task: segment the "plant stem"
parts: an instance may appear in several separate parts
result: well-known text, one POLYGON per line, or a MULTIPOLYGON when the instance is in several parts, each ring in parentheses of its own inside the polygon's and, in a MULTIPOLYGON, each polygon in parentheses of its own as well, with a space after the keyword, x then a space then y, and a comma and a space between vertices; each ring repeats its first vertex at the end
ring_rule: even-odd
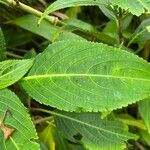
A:
POLYGON ((53 117, 52 116, 49 117, 41 118, 34 121, 35 124, 41 124, 39 123, 49 121, 53 120, 53 117))
MULTIPOLYGON (((21 9, 22 10, 31 14, 33 14, 39 17, 41 17, 43 13, 33 8, 22 3, 17 0, 0 0, 0 3, 2 3, 8 6, 16 7, 21 9)), ((46 16, 45 19, 52 23, 57 23, 62 24, 64 23, 57 18, 58 17, 50 16, 46 16)))
POLYGON ((39 108, 31 108, 32 111, 38 111, 49 114, 63 118, 76 122, 83 124, 85 124, 83 122, 75 119, 68 116, 64 115, 63 114, 52 111, 39 108))
POLYGON ((118 120, 128 125, 137 127, 137 128, 141 129, 146 130, 146 126, 143 124, 141 120, 133 120, 122 118, 117 117, 117 121, 118 120))
POLYGON ((135 141, 137 148, 138 146, 139 150, 146 150, 140 143, 136 142, 135 141))
POLYGON ((38 111, 49 114, 57 116, 58 116, 62 115, 53 111, 48 110, 39 108, 31 108, 32 111, 38 111))
POLYGON ((123 9, 119 8, 119 12, 118 21, 118 31, 120 43, 120 45, 123 41, 123 28, 122 15, 122 10, 123 9))
POLYGON ((24 58, 23 57, 15 54, 11 52, 7 52, 7 54, 8 56, 20 59, 24 58))

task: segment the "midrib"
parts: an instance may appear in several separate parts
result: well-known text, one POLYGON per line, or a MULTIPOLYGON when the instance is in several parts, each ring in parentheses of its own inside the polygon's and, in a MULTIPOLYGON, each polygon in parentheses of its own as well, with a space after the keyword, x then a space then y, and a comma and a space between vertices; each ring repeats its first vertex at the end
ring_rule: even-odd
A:
POLYGON ((150 79, 141 78, 137 78, 136 76, 136 78, 132 77, 119 76, 109 75, 93 74, 47 74, 43 75, 38 75, 28 76, 22 79, 23 80, 27 80, 42 79, 56 77, 94 77, 105 78, 109 78, 124 79, 131 80, 146 81, 150 81, 150 79))

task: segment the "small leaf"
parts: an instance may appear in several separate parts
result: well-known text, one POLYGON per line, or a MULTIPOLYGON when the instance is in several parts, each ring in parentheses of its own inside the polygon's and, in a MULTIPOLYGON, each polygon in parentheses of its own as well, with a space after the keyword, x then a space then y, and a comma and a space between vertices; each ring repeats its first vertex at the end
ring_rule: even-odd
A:
POLYGON ((0 89, 7 87, 11 85, 16 82, 23 77, 28 70, 29 70, 33 63, 33 60, 29 59, 25 59, 27 60, 11 60, 0 62, 0 89))
POLYGON ((139 49, 143 49, 145 45, 145 42, 150 39, 150 35, 149 30, 150 32, 149 27, 150 29, 149 23, 150 25, 150 19, 145 19, 145 20, 141 22, 141 23, 132 35, 130 40, 128 44, 128 48, 132 43, 137 43, 139 47, 139 49))
POLYGON ((47 127, 40 133, 39 137, 40 141, 44 143, 47 147, 49 150, 55 150, 55 141, 54 137, 55 127, 53 123, 49 123, 47 127))
MULTIPOLYGON (((5 139, 5 143, 6 149, 10 149, 15 150, 15 149, 26 150, 32 149, 33 150, 39 150, 39 145, 35 142, 31 140, 33 140, 37 139, 37 137, 36 132, 29 116, 25 108, 16 95, 12 92, 6 89, 2 89, 4 90, 0 90, 0 120, 2 121, 0 127, 0 131, 3 131, 3 139, 5 139), (6 139, 5 137, 6 135, 6 130, 4 130, 4 128, 11 129, 11 132, 13 129, 13 133, 9 134, 6 139), (6 117, 5 118, 5 119, 2 118, 6 117)), ((1 132, 0 134, 0 139, 1 137, 1 132)), ((0 146, 1 148, 1 143, 0 146)))
POLYGON ((128 132, 122 123, 115 121, 102 120, 100 117, 99 113, 78 113, 56 112, 55 119, 56 125, 60 131, 62 131, 67 139, 75 143, 77 142, 82 143, 85 147, 86 148, 90 150, 121 150, 125 148, 126 146, 125 142, 130 139, 136 139, 135 135, 128 132))
POLYGON ((30 96, 41 103, 55 107, 62 110, 71 111, 110 111, 114 109, 129 105, 149 96, 150 94, 150 64, 135 55, 117 48, 111 47, 101 43, 95 43, 84 41, 77 41, 73 40, 71 41, 64 41, 55 43, 49 46, 43 53, 38 55, 32 68, 27 77, 22 80, 22 84, 24 88, 30 96))
POLYGON ((140 101, 138 106, 139 108, 139 112, 141 116, 147 127, 149 134, 150 132, 150 108, 149 110, 150 106, 150 99, 149 98, 141 101, 140 101))

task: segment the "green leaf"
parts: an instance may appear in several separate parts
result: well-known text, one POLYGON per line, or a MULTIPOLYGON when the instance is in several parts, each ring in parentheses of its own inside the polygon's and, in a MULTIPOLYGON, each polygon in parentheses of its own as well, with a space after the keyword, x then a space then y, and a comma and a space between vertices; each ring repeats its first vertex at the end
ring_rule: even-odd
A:
POLYGON ((63 132, 67 139, 73 142, 78 142, 84 145, 86 149, 93 150, 123 150, 126 146, 125 141, 129 140, 130 139, 136 139, 136 135, 129 133, 123 124, 119 122, 115 121, 102 120, 100 117, 99 113, 73 113, 61 112, 57 112, 59 113, 55 115, 55 119, 56 125, 59 130, 63 132))
POLYGON ((142 22, 135 31, 132 35, 130 40, 128 44, 128 48, 132 43, 137 43, 139 47, 139 49, 143 49, 145 45, 145 42, 150 39, 150 35, 149 31, 150 25, 150 19, 146 19, 143 21, 142 22))
POLYGON ((106 4, 108 0, 105 1, 105 2, 98 0, 56 0, 55 2, 48 6, 46 10, 44 12, 39 21, 39 25, 43 19, 49 14, 60 9, 71 7, 80 6, 93 6, 98 5, 96 6, 101 5, 102 5, 106 4))
POLYGON ((150 64, 135 55, 117 48, 111 47, 101 43, 95 43, 84 41, 77 41, 73 40, 71 41, 64 41, 55 43, 49 46, 43 53, 38 55, 32 68, 27 77, 22 80, 22 84, 24 88, 30 96, 41 103, 55 107, 62 110, 71 111, 110 111, 117 108, 120 108, 129 104, 134 103, 149 96, 150 94, 150 64))
POLYGON ((124 2, 121 0, 111 0, 111 3, 114 5, 116 5, 122 8, 123 9, 127 10, 133 14, 133 15, 140 16, 143 12, 144 14, 146 9, 148 12, 149 13, 150 13, 150 9, 149 8, 150 4, 150 0, 125 0, 124 2))
POLYGON ((64 31, 59 27, 53 25, 48 22, 49 21, 43 20, 43 22, 39 25, 37 25, 37 23, 39 19, 39 18, 33 15, 27 15, 16 19, 12 21, 12 24, 14 24, 24 29, 34 33, 50 41, 53 41, 57 39, 58 40, 73 39, 83 39, 83 38, 75 34, 70 32, 64 31), (30 21, 30 25, 29 23, 30 21), (57 34, 57 38, 56 37, 57 34))
POLYGON ((10 47, 13 48, 20 47, 26 44, 33 42, 34 40, 33 34, 29 32, 27 32, 23 30, 19 30, 19 32, 17 29, 17 33, 16 35, 16 30, 13 29, 15 28, 5 28, 3 31, 5 35, 6 43, 9 47, 10 49, 10 47))
POLYGON ((1 62, 0 63, 0 89, 7 87, 11 85, 16 82, 24 76, 31 67, 33 63, 33 60, 31 59, 27 59, 25 60, 9 60, 1 62))
POLYGON ((3 33, 0 27, 0 61, 5 59, 6 57, 6 45, 3 33))
POLYGON ((150 105, 150 99, 149 98, 144 100, 143 100, 139 102, 138 109, 139 107, 139 112, 141 116, 147 127, 149 134, 150 132, 150 109, 149 111, 150 105))
POLYGON ((104 43, 106 43, 112 45, 113 45, 117 43, 117 40, 108 35, 103 32, 100 32, 93 26, 92 25, 78 19, 72 18, 67 20, 64 22, 68 25, 61 27, 64 29, 72 29, 74 31, 78 30, 86 34, 90 35, 91 38, 96 37, 97 39, 98 40, 104 43))
MULTIPOLYGON (((12 92, 6 89, 2 89, 4 90, 0 90, 0 129, 2 129, 2 124, 6 127, 12 129, 14 129, 13 130, 12 134, 9 135, 7 139, 5 139, 4 144, 7 150, 11 150, 9 149, 16 150, 28 150, 30 149, 35 150, 39 150, 39 145, 35 142, 33 140, 37 139, 36 131, 35 130, 32 122, 25 108, 16 95, 12 92)), ((0 131, 0 137, 2 140, 2 134, 0 131)), ((6 131, 4 132, 3 130, 3 135, 7 134, 6 133, 6 131)), ((0 147, 2 146, 0 141, 0 147)))

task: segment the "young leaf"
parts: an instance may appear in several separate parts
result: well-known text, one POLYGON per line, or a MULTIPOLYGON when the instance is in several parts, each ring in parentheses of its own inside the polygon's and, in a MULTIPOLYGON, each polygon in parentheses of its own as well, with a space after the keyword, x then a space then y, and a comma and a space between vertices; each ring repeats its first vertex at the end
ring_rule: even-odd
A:
POLYGON ((0 90, 0 137, 2 140, 2 135, 3 135, 3 141, 4 145, 1 145, 2 143, 2 141, 0 142, 0 147, 4 146, 5 148, 9 150, 10 149, 14 150, 18 149, 23 150, 28 150, 30 149, 35 150, 39 150, 39 145, 35 142, 31 140, 33 140, 37 139, 37 137, 36 132, 29 116, 26 110, 23 105, 18 98, 14 93, 6 89, 2 89, 4 90, 0 90), (6 128, 14 129, 13 130, 13 131, 5 140, 4 137, 8 131, 3 129, 2 126, 6 128), (3 133, 3 134, 1 132, 2 129, 3 133))
POLYGON ((49 123, 47 127, 39 134, 39 138, 42 143, 45 143, 43 144, 47 146, 46 147, 50 150, 55 150, 55 144, 54 133, 56 129, 55 128, 54 124, 50 123, 49 123))
POLYGON ((0 61, 5 59, 6 57, 6 45, 3 33, 2 32, 1 27, 0 29, 0 61))
POLYGON ((149 111, 150 105, 150 99, 149 98, 141 101, 140 101, 138 106, 139 108, 139 112, 147 127, 149 134, 150 132, 150 109, 149 111))
POLYGON ((149 26, 150 28, 150 19, 146 19, 143 21, 142 22, 135 31, 132 35, 130 40, 128 44, 128 48, 132 43, 137 43, 139 47, 139 49, 143 49, 144 46, 146 41, 150 39, 149 26))
POLYGON ((33 60, 31 59, 28 59, 24 60, 11 60, 0 62, 0 89, 7 87, 11 85, 23 77, 28 70, 29 70, 33 63, 33 60))
POLYGON ((57 0, 49 6, 44 12, 39 21, 39 23, 49 14, 57 10, 69 7, 82 6, 93 6, 98 5, 96 6, 100 5, 103 5, 107 3, 107 1, 108 1, 110 0, 106 0, 104 3, 104 1, 96 0, 57 0))
POLYGON ((112 121, 104 120, 100 119, 100 115, 97 113, 73 113, 61 112, 57 112, 60 113, 56 115, 55 118, 56 125, 59 130, 63 132, 66 138, 73 142, 78 142, 82 143, 85 147, 86 148, 90 150, 121 150, 125 148, 126 146, 125 141, 126 141, 130 139, 136 139, 135 135, 128 132, 125 126, 121 123, 116 121, 112 121))
POLYGON ((49 46, 42 54, 38 55, 32 68, 27 77, 22 80, 22 84, 24 88, 30 96, 40 102, 62 110, 71 111, 110 111, 114 109, 123 107, 147 97, 150 95, 150 64, 135 55, 117 48, 111 47, 101 43, 95 43, 84 41, 79 41, 72 40, 68 41, 64 41, 55 43, 49 46))

